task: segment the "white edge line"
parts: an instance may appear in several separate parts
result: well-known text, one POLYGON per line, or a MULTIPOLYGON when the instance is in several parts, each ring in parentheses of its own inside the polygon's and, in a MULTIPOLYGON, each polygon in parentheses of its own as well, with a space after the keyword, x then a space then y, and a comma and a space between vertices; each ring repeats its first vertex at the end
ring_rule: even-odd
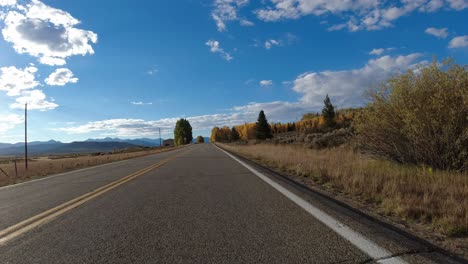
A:
POLYGON ((221 148, 215 145, 219 149, 253 173, 271 186, 321 222, 366 254, 379 263, 392 264, 403 264, 407 263, 398 257, 392 257, 392 254, 388 251, 352 229, 314 206, 305 200, 285 188, 258 171, 221 148))
MULTIPOLYGON (((57 177, 69 174, 88 170, 102 167, 120 163, 127 162, 132 160, 146 158, 146 157, 154 155, 164 153, 169 151, 163 151, 165 152, 161 152, 148 155, 139 157, 121 160, 119 161, 111 162, 99 165, 93 166, 88 167, 80 169, 52 175, 43 177, 41 178, 27 181, 0 187, 0 191, 4 189, 12 188, 15 187, 34 182, 46 180, 57 177)), ((174 149, 176 150, 180 149, 179 147, 178 149, 174 149)))

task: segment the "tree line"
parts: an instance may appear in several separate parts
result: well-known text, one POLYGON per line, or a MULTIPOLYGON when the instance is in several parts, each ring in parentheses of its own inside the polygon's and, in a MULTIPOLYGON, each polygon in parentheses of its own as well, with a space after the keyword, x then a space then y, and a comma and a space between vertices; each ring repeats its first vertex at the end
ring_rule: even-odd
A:
POLYGON ((296 122, 290 122, 286 123, 276 122, 268 123, 266 116, 263 110, 261 110, 256 123, 246 123, 241 125, 237 125, 230 128, 226 126, 222 127, 214 127, 211 132, 210 140, 213 142, 231 142, 241 140, 247 141, 248 140, 255 139, 262 140, 272 138, 274 135, 289 132, 318 133, 326 132, 335 129, 343 128, 351 126, 353 119, 360 109, 345 109, 336 111, 328 95, 327 95, 324 101, 324 106, 321 114, 317 113, 310 113, 304 114, 301 120, 296 122))

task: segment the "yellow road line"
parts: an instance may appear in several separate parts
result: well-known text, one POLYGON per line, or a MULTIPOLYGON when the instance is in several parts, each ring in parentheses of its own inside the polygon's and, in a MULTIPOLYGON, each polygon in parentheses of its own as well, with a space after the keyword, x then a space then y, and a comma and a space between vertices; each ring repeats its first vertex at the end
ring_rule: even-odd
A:
POLYGON ((46 211, 0 231, 0 245, 4 244, 10 240, 22 234, 31 230, 40 225, 50 221, 59 216, 113 189, 151 171, 192 150, 190 150, 164 160, 120 179, 110 183, 93 191, 87 193, 62 204, 46 211))

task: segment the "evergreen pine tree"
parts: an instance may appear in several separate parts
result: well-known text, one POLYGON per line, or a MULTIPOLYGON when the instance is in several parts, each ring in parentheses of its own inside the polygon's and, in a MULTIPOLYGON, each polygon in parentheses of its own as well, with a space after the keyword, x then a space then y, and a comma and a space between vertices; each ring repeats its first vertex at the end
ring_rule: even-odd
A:
POLYGON ((334 117, 335 119, 335 113, 334 106, 333 106, 329 97, 327 93, 325 100, 324 101, 324 106, 322 110, 322 114, 325 120, 327 127, 333 127, 335 126, 335 122, 334 117))
POLYGON ((231 141, 233 141, 234 142, 239 140, 240 139, 240 135, 239 134, 235 128, 236 127, 232 127, 231 132, 231 141))
POLYGON ((268 139, 273 137, 272 134, 271 129, 263 110, 261 110, 259 114, 258 119, 256 123, 256 138, 262 140, 268 139))

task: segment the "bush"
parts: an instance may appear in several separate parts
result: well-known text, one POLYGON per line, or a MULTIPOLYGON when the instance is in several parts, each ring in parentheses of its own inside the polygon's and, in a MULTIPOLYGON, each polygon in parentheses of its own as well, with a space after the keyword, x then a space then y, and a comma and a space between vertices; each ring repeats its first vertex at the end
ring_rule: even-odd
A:
POLYGON ((357 117, 355 121, 355 126, 357 133, 357 141, 362 150, 372 155, 382 157, 402 163, 423 164, 439 169, 466 170, 468 166, 468 72, 466 67, 462 67, 449 62, 445 63, 441 66, 434 62, 429 66, 397 76, 391 79, 378 90, 369 93, 371 102, 357 117))
POLYGON ((352 135, 352 128, 341 128, 343 129, 339 129, 326 133, 315 133, 307 135, 305 142, 309 142, 308 147, 315 149, 330 148, 337 147, 344 144, 349 142, 352 135))

